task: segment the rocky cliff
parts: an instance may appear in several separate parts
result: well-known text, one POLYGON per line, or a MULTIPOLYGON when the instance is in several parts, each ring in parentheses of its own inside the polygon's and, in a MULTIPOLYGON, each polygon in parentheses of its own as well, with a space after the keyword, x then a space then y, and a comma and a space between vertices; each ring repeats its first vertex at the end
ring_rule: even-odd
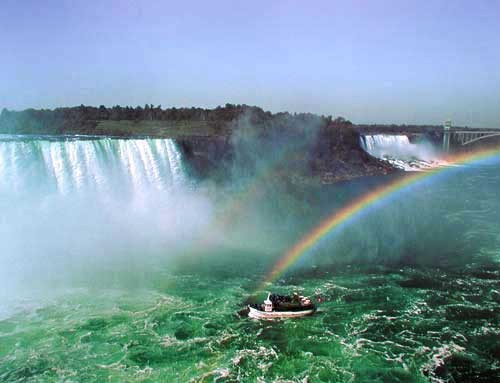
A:
POLYGON ((82 106, 74 108, 60 108, 53 110, 37 110, 31 109, 20 112, 3 110, 0 116, 0 132, 5 134, 96 135, 127 137, 174 137, 180 145, 195 175, 202 178, 209 178, 222 182, 236 175, 253 175, 265 169, 272 169, 275 175, 293 182, 311 182, 330 183, 362 176, 386 174, 395 170, 389 165, 370 156, 360 147, 359 132, 350 122, 342 118, 335 119, 310 114, 270 113, 256 107, 229 104, 215 109, 181 108, 163 109, 147 105, 143 108, 115 107, 111 108, 82 106))

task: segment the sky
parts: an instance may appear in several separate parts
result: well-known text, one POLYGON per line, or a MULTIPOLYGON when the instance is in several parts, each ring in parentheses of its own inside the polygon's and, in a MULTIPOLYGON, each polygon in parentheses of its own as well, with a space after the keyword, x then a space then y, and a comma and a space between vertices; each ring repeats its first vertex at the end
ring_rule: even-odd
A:
POLYGON ((344 117, 356 123, 439 123, 450 118, 454 125, 500 128, 500 1, 427 0, 423 1, 385 1, 221 0, 201 1, 75 0, 2 0, 0 6, 0 108, 18 109, 84 105, 145 105, 213 107, 227 103, 257 105, 269 111, 307 112, 344 117))

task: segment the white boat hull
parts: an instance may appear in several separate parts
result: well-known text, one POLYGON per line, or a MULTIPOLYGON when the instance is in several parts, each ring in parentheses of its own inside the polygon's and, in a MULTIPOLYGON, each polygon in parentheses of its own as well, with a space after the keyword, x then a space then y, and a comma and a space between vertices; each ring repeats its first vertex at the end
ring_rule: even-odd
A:
POLYGON ((272 320, 270 319, 289 318, 294 318, 306 316, 310 315, 314 313, 315 309, 310 309, 298 311, 275 311, 267 312, 256 309, 248 305, 249 310, 248 317, 256 319, 267 319, 272 320))

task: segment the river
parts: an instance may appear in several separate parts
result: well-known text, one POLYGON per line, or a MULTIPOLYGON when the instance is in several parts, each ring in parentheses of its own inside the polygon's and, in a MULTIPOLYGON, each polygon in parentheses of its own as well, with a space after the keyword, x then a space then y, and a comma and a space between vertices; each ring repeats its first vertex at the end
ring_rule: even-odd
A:
POLYGON ((0 141, 0 209, 0 382, 103 382, 467 382, 492 382, 500 379, 500 162, 496 157, 482 163, 453 167, 414 185, 371 208, 322 240, 265 289, 280 293, 298 292, 323 298, 316 315, 298 320, 261 322, 237 315, 249 299, 264 299, 265 292, 254 293, 274 264, 291 246, 326 217, 359 196, 389 182, 392 177, 366 178, 336 185, 291 187, 251 178, 221 189, 211 183, 193 180, 174 141, 157 139, 147 140, 3 137, 0 141))

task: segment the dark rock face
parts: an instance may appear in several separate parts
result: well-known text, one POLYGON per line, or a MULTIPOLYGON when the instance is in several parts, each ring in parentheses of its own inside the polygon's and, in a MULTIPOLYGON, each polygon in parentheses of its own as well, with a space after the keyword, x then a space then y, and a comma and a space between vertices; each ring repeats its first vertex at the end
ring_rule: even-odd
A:
POLYGON ((308 131, 292 119, 288 121, 266 121, 271 126, 253 125, 250 132, 245 132, 248 127, 236 122, 231 130, 231 136, 188 137, 178 140, 195 173, 202 177, 210 177, 227 180, 234 173, 252 175, 262 165, 274 169, 276 176, 293 183, 302 182, 317 182, 328 184, 363 176, 384 175, 396 171, 390 165, 367 154, 360 146, 360 134, 347 122, 308 121, 305 125, 311 124, 308 131), (244 134, 249 133, 250 138, 244 134))
POLYGON ((211 137, 187 137, 176 140, 189 163, 193 172, 198 176, 202 178, 217 177, 218 170, 228 169, 234 156, 233 147, 228 136, 215 136, 211 137))
POLYGON ((350 124, 344 123, 331 123, 321 128, 316 142, 310 153, 310 161, 312 173, 320 177, 322 183, 331 183, 361 176, 376 175, 384 175, 394 171, 394 168, 386 163, 375 158, 366 153, 360 146, 360 134, 350 124))
POLYGON ((0 133, 19 134, 77 134, 125 137, 166 137, 176 139, 186 158, 193 175, 203 179, 207 178, 222 182, 230 180, 232 176, 243 175, 251 177, 264 168, 271 169, 276 176, 288 182, 320 182, 325 184, 368 175, 383 175, 395 171, 391 166, 367 154, 360 146, 360 135, 353 124, 342 118, 335 119, 306 113, 300 114, 281 113, 273 114, 256 107, 229 104, 215 109, 181 108, 162 109, 149 104, 142 108, 119 107, 107 108, 103 106, 98 108, 84 106, 51 110, 37 110, 31 109, 20 112, 3 110, 0 116, 0 133))

